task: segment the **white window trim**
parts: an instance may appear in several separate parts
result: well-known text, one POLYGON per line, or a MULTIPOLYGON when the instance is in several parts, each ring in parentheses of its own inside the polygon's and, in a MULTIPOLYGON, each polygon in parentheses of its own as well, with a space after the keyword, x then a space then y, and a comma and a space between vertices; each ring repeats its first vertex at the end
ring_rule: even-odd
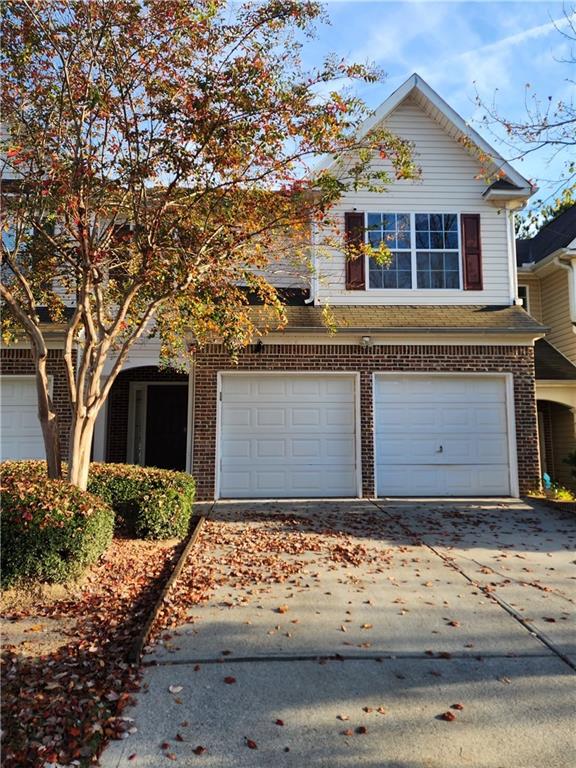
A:
POLYGON ((221 483, 221 473, 220 469, 221 459, 222 397, 222 381, 224 376, 268 376, 328 376, 346 377, 354 379, 355 456, 356 470, 356 484, 357 498, 363 498, 362 477, 361 428, 360 373, 356 371, 290 370, 269 371, 265 370, 248 370, 242 371, 225 370, 217 372, 217 401, 216 424, 215 467, 214 500, 221 499, 220 487, 221 483))
MULTIPOLYGON (((365 255, 365 290, 380 293, 384 295, 409 291, 417 291, 427 294, 442 291, 453 293, 463 292, 463 262, 461 228, 461 211, 452 210, 446 211, 434 211, 428 210, 410 212, 411 248, 411 266, 412 288, 371 288, 370 283, 370 257, 365 255), (455 214, 457 218, 458 252, 459 276, 459 288, 417 288, 417 262, 416 255, 418 250, 425 250, 429 252, 445 252, 446 249, 417 249, 416 244, 415 218, 416 214, 455 214)), ((393 210, 386 211, 381 210, 377 211, 364 211, 364 243, 368 244, 368 227, 367 218, 369 213, 373 214, 392 213, 397 214, 406 212, 393 210)), ((408 253, 408 248, 403 250, 408 253)))
POLYGON ((520 498, 519 485, 517 451, 517 443, 515 413, 514 386, 513 373, 483 372, 472 373, 448 372, 431 372, 421 371, 415 372, 381 371, 372 373, 372 422, 374 426, 373 433, 374 479, 374 497, 379 498, 377 483, 377 464, 376 459, 377 441, 376 418, 376 377, 392 376, 447 377, 474 378, 493 378, 503 380, 505 384, 506 412, 509 470, 510 495, 514 498, 520 498))

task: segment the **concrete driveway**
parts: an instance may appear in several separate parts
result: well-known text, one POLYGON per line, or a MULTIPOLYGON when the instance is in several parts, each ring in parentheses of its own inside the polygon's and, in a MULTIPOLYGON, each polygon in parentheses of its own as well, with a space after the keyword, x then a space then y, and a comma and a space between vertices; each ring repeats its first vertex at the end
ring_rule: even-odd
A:
POLYGON ((111 744, 101 759, 106 768, 122 766, 201 765, 223 768, 237 766, 410 768, 464 766, 499 768, 572 767, 576 761, 576 688, 575 564, 576 518, 537 505, 514 501, 362 501, 218 503, 197 547, 191 582, 217 584, 208 601, 191 606, 190 622, 171 634, 147 657, 143 691, 131 713, 138 731, 124 741, 111 744))

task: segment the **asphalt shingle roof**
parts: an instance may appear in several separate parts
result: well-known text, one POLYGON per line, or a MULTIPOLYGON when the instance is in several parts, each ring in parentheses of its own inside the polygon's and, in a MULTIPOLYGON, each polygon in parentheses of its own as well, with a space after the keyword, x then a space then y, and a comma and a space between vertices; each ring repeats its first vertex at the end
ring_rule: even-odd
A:
POLYGON ((555 219, 543 227, 533 238, 516 241, 518 266, 539 261, 558 250, 567 247, 576 237, 576 203, 555 219))
MULTIPOLYGON (((530 332, 543 333, 546 329, 518 306, 357 306, 330 306, 329 315, 337 330, 342 332, 351 330, 370 332, 433 332, 438 333, 483 331, 487 333, 508 332, 513 333, 530 332)), ((289 306, 285 308, 288 323, 284 330, 304 332, 326 330, 326 319, 321 306, 289 306)), ((278 322, 273 312, 261 306, 253 306, 251 310, 253 319, 259 328, 273 330, 278 329, 278 322)))
POLYGON ((535 345, 535 372, 537 380, 572 380, 576 381, 576 366, 567 358, 548 342, 543 339, 539 339, 535 345))

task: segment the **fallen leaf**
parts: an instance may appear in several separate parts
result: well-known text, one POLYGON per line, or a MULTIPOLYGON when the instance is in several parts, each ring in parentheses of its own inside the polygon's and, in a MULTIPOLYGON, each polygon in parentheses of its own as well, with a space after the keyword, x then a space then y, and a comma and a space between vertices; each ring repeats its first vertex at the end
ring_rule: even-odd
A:
POLYGON ((198 755, 202 755, 203 754, 207 751, 206 747, 202 746, 203 745, 199 745, 192 750, 194 754, 198 755))
POLYGON ((228 676, 224 678, 224 682, 227 684, 232 684, 236 683, 236 678, 232 676, 228 676))
POLYGON ((183 686, 174 685, 170 685, 168 689, 170 693, 174 694, 178 694, 179 693, 183 690, 183 686))
POLYGON ((254 740, 250 739, 249 739, 245 737, 246 744, 248 748, 254 750, 258 749, 257 744, 254 740))
POLYGON ((279 606, 276 610, 276 612, 280 614, 284 614, 288 612, 289 609, 287 605, 284 604, 284 605, 279 606))
POLYGON ((345 736, 352 736, 353 734, 353 733, 352 729, 347 729, 341 732, 341 734, 345 736))
POLYGON ((276 719, 275 724, 279 726, 284 726, 284 721, 281 719, 276 719))
POLYGON ((366 726, 365 726, 361 725, 363 726, 358 726, 356 729, 356 733, 359 734, 365 734, 367 733, 367 729, 366 726))
POLYGON ((136 759, 137 757, 137 753, 133 753, 129 755, 127 759, 130 761, 132 761, 136 759))
POLYGON ((341 720, 342 721, 347 721, 350 719, 349 715, 339 714, 338 716, 337 714, 337 719, 341 720))
POLYGON ((464 709, 464 705, 460 703, 456 703, 452 705, 451 704, 451 708, 456 710, 460 710, 460 711, 464 709))
POLYGON ((456 715, 452 712, 450 711, 446 711, 440 716, 442 720, 449 721, 453 721, 456 719, 456 715))

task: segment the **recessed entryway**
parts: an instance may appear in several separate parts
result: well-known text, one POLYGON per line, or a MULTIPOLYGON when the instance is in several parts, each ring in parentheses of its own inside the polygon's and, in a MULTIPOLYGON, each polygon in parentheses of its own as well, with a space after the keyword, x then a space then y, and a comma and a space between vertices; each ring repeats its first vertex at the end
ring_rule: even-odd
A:
POLYGON ((294 498, 360 496, 358 442, 358 378, 356 374, 260 373, 231 373, 219 373, 219 396, 217 466, 217 496, 227 498, 294 498))
POLYGON ((375 374, 374 379, 374 397, 376 488, 378 496, 459 496, 518 495, 514 445, 514 428, 512 382, 508 375, 491 375, 375 374))
POLYGON ((127 459, 130 463, 176 470, 186 470, 188 405, 188 384, 172 382, 130 382, 127 459))

